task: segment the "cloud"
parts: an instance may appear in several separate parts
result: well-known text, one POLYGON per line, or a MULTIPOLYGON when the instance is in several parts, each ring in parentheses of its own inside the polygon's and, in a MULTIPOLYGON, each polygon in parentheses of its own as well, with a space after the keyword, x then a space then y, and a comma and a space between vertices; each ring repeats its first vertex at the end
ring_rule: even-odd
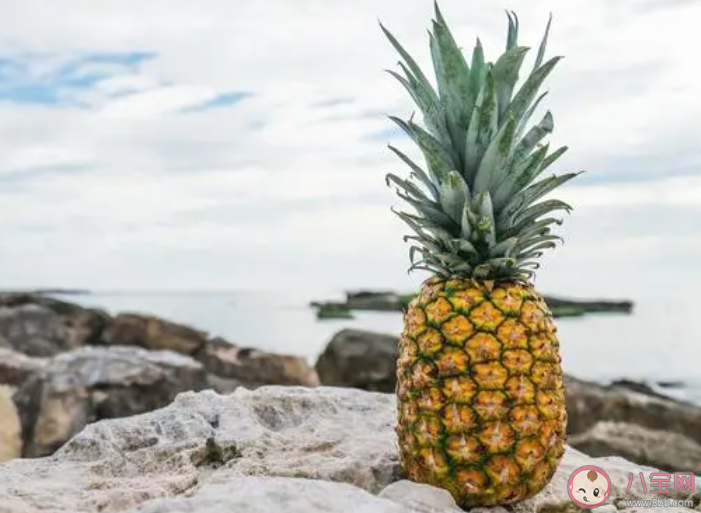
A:
MULTIPOLYGON (((112 289, 413 287, 421 276, 407 276, 408 250, 401 240, 406 228, 388 210, 397 200, 383 182, 385 172, 407 173, 402 164, 386 149, 388 141, 416 157, 417 152, 386 116, 408 117, 415 108, 399 85, 382 70, 394 67, 398 58, 377 27, 380 19, 429 72, 430 60, 426 35, 432 2, 360 1, 347 5, 316 0, 249 2, 163 0, 98 3, 85 0, 0 2, 7 14, 0 22, 0 220, 0 281, 7 286, 74 286, 112 289)), ((557 129, 551 144, 570 146, 557 169, 588 171, 565 187, 559 195, 577 207, 562 227, 568 243, 546 258, 540 278, 544 287, 584 293, 635 288, 641 273, 653 280, 676 273, 698 276, 692 265, 701 253, 695 232, 701 202, 696 127, 701 111, 694 68, 699 4, 676 2, 651 10, 651 1, 616 4, 599 0, 574 0, 565 4, 541 0, 511 6, 520 14, 523 44, 538 45, 550 10, 555 14, 549 54, 565 54, 547 86, 557 129)), ((491 58, 504 47, 506 17, 498 7, 448 0, 440 4, 458 40, 469 50, 478 34, 491 58)))

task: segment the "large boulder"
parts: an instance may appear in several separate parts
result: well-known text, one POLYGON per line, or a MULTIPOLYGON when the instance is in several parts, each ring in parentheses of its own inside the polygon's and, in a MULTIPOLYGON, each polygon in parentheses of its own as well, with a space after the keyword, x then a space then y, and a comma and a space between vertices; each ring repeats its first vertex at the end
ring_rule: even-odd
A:
POLYGON ((701 475, 701 445, 684 435, 668 431, 650 429, 634 424, 619 422, 601 421, 585 432, 569 437, 568 442, 573 446, 584 452, 593 456, 601 456, 616 455, 645 465, 652 466, 668 472, 684 472, 689 471, 701 475))
POLYGON ((565 384, 568 418, 568 431, 571 445, 590 454, 598 456, 618 455, 641 464, 654 466, 670 472, 692 471, 701 473, 701 408, 663 395, 642 384, 624 380, 604 386, 567 376, 565 384))
POLYGON ((242 385, 251 388, 272 384, 285 385, 319 386, 319 379, 316 372, 303 357, 272 353, 256 349, 237 346, 221 338, 215 338, 207 341, 201 349, 193 356, 204 365, 204 367, 210 375, 210 380, 215 390, 223 393, 230 392, 242 385))
POLYGON ((202 348, 207 340, 207 334, 191 327, 175 323, 153 316, 130 313, 124 313, 115 316, 103 332, 102 339, 105 344, 121 346, 137 346, 150 350, 168 350, 187 355, 192 355, 202 348))
POLYGON ((396 363, 398 356, 398 341, 397 337, 364 330, 350 329, 344 329, 336 334, 328 344, 318 359, 315 367, 321 381, 324 385, 353 387, 371 391, 394 392, 396 383, 396 363))
POLYGON ((32 356, 41 357, 52 356, 75 347, 60 316, 52 310, 44 306, 33 304, 24 304, 16 307, 0 307, 0 346, 32 356))
MULTIPOLYGON (((394 431, 396 408, 394 395, 325 387, 308 388, 269 386, 252 391, 240 388, 226 397, 210 391, 183 393, 168 407, 143 415, 91 424, 51 457, 29 460, 13 460, 0 467, 0 513, 95 513, 105 511, 128 513, 227 513, 232 512, 287 513, 456 513, 460 511, 442 490, 402 480, 394 431)), ((613 484, 605 509, 629 511, 624 500, 660 498, 635 484, 627 491, 630 475, 649 474, 656 469, 638 466, 619 458, 591 458, 569 447, 551 483, 537 496, 508 509, 517 513, 567 512, 579 510, 569 499, 566 485, 571 474, 584 465, 594 465, 606 471, 613 484)), ((664 495, 663 499, 686 499, 699 496, 701 483, 696 476, 693 493, 682 490, 664 495)), ((682 508, 664 508, 669 512, 681 512, 682 508)), ((503 513, 505 508, 492 508, 503 513)))
POLYGON ((22 437, 20 420, 11 396, 11 391, 7 386, 0 385, 0 463, 19 457, 22 451, 22 437))
MULTIPOLYGON (((24 350, 25 343, 15 347, 18 351, 37 356, 50 356, 62 351, 82 346, 100 343, 102 332, 111 317, 101 309, 88 308, 72 303, 37 294, 0 294, 0 306, 7 308, 6 312, 16 311, 15 316, 29 308, 30 312, 40 310, 48 320, 43 325, 39 331, 44 330, 44 338, 51 340, 58 338, 58 345, 54 350, 35 352, 24 350), (47 315, 46 312, 52 312, 56 315, 47 315)), ((33 329, 33 336, 37 336, 37 330, 33 329)))
POLYGON ((49 358, 31 357, 19 352, 4 347, 0 347, 0 384, 9 385, 15 387, 22 385, 29 377, 45 368, 48 364, 49 358))
POLYGON ((32 376, 15 392, 14 399, 21 416, 25 458, 51 454, 89 423, 108 418, 123 417, 147 412, 168 405, 180 391, 207 389, 207 377, 202 365, 189 357, 166 351, 147 351, 141 348, 120 346, 108 347, 90 347, 86 346, 54 357, 43 371, 32 376))
POLYGON ((568 415, 568 429, 573 434, 586 432, 600 421, 620 422, 639 425, 650 429, 675 432, 701 443, 701 408, 694 405, 648 392, 642 387, 633 387, 629 384, 615 384, 604 386, 568 376, 565 381, 568 415))

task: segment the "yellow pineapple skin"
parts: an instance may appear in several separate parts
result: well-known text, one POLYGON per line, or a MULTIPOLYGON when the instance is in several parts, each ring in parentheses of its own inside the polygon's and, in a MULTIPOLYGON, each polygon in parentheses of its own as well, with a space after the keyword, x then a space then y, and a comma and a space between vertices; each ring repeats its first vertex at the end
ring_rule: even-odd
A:
POLYGON ((557 329, 552 316, 541 295, 527 282, 492 283, 432 277, 425 282, 404 313, 404 326, 400 340, 397 373, 398 422, 396 427, 402 467, 409 479, 447 489, 461 507, 505 505, 528 499, 542 490, 551 479, 564 453, 567 421, 557 329))

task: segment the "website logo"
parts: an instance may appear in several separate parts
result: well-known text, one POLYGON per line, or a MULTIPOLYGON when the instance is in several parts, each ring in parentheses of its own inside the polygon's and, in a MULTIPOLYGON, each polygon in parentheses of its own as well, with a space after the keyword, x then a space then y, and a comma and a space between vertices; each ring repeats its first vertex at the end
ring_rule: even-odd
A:
POLYGON ((568 492, 569 496, 574 503, 583 508, 591 509, 602 505, 609 498, 611 487, 611 483, 608 475, 601 469, 595 466, 587 465, 579 468, 573 472, 568 481, 568 492))

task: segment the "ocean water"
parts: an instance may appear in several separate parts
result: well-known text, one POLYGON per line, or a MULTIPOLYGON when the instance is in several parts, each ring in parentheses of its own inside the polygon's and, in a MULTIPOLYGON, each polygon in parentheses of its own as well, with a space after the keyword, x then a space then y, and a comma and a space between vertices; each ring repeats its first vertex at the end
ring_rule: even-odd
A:
MULTIPOLYGON (((314 309, 309 306, 309 301, 341 299, 342 295, 330 296, 309 296, 287 292, 99 292, 82 295, 69 295, 56 297, 84 305, 102 308, 112 314, 123 312, 136 312, 160 316, 172 321, 187 324, 240 345, 259 348, 269 351, 303 356, 313 363, 334 334, 343 328, 352 327, 397 335, 401 329, 401 314, 389 312, 356 312, 354 320, 317 320, 314 309)), ((678 385, 661 389, 664 393, 701 404, 701 374, 699 368, 701 353, 701 331, 689 329, 699 312, 694 302, 653 297, 636 299, 633 315, 604 314, 558 319, 563 370, 572 376, 602 382, 624 378, 653 383, 670 382, 678 385)))

